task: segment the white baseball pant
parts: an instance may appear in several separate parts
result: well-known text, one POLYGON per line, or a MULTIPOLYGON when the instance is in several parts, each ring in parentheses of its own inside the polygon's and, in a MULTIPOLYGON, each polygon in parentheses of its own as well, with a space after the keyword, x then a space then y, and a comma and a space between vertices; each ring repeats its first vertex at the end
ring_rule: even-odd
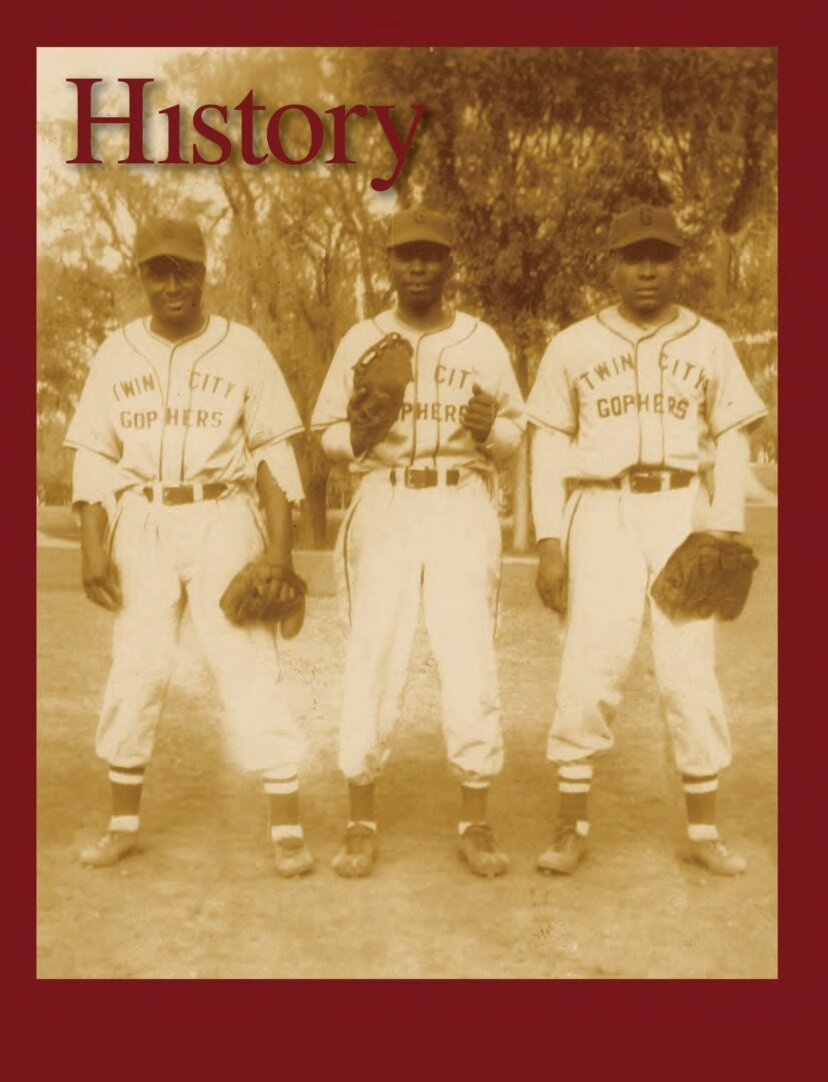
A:
POLYGON ((390 738, 402 708, 402 697, 422 598, 426 627, 440 677, 444 736, 448 760, 454 772, 466 783, 485 782, 502 769, 503 754, 494 637, 500 576, 501 536, 499 522, 482 477, 470 473, 456 486, 410 489, 390 483, 388 470, 365 476, 337 538, 337 559, 348 626, 339 761, 346 778, 361 785, 371 782, 380 774, 388 756, 390 738))
POLYGON ((730 740, 715 668, 713 619, 676 622, 667 617, 650 597, 650 587, 671 553, 690 532, 697 482, 687 487, 655 493, 640 493, 597 487, 577 488, 570 497, 564 516, 568 528, 569 600, 556 710, 548 738, 548 758, 555 763, 571 762, 608 751, 614 743, 610 723, 622 697, 622 687, 639 639, 645 606, 649 602, 655 674, 660 693, 662 712, 669 729, 676 765, 683 774, 698 776, 714 774, 731 763, 730 740))
POLYGON ((150 762, 156 727, 165 699, 173 665, 177 634, 186 600, 198 642, 217 681, 224 707, 230 750, 241 767, 289 776, 296 773, 303 743, 286 698, 273 629, 265 624, 233 625, 219 608, 219 598, 232 577, 248 561, 261 553, 265 538, 258 512, 250 496, 242 491, 221 499, 168 507, 150 502, 129 491, 122 496, 113 526, 112 554, 120 573, 123 605, 116 617, 113 638, 113 659, 96 738, 96 752, 102 759, 120 766, 139 766, 150 762))

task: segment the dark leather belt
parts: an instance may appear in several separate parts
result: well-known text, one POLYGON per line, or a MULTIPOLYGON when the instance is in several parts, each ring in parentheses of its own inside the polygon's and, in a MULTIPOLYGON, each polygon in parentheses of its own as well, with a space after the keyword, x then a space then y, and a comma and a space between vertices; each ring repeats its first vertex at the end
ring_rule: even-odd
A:
POLYGON ((174 486, 167 486, 157 485, 144 487, 142 491, 146 498, 170 506, 188 504, 202 500, 211 500, 219 498, 230 487, 224 482, 213 482, 204 484, 186 484, 174 486))
POLYGON ((450 469, 443 471, 431 468, 424 468, 420 469, 408 467, 404 469, 391 469, 390 474, 390 481, 392 485, 401 484, 408 488, 420 489, 435 487, 441 483, 441 474, 445 484, 450 486, 459 484, 460 478, 460 469, 450 469))
POLYGON ((603 487, 628 490, 635 493, 651 493, 687 487, 696 475, 692 471, 668 469, 635 469, 609 479, 570 479, 569 483, 573 488, 590 487, 603 487))

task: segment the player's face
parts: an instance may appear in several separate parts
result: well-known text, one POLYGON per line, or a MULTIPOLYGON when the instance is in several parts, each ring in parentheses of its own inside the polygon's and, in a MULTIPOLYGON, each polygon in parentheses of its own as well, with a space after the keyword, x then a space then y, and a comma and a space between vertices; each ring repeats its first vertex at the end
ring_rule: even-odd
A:
POLYGON ((444 288, 452 268, 451 250, 443 245, 419 241, 394 247, 389 250, 389 275, 401 306, 417 310, 427 309, 441 302, 444 288))
POLYGON ((165 329, 173 334, 187 334, 201 323, 201 302, 205 272, 205 265, 164 256, 160 256, 139 265, 140 275, 154 319, 165 329))
POLYGON ((657 240, 645 240, 622 249, 615 254, 613 265, 613 282, 617 290, 622 305, 634 315, 643 318, 654 319, 665 313, 674 299, 676 287, 678 259, 678 248, 657 240))

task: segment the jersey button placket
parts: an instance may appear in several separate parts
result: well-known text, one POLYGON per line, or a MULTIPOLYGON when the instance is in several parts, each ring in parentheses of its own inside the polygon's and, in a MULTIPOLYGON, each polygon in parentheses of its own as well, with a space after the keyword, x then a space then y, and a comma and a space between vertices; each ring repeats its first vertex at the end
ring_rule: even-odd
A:
POLYGON ((419 352, 423 336, 421 333, 417 338, 414 351, 413 378, 413 385, 414 389, 412 413, 412 440, 410 456, 410 464, 414 466, 417 448, 418 405, 419 395, 419 352))

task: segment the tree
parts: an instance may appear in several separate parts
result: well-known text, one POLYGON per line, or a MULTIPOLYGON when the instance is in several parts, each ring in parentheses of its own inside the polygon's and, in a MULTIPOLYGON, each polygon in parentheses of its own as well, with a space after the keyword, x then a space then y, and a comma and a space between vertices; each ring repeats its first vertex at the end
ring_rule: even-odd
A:
MULTIPOLYGON (((318 545, 325 541, 326 488, 330 465, 310 431, 311 412, 339 338, 360 313, 375 311, 380 296, 381 222, 369 209, 374 198, 368 169, 352 167, 322 167, 316 164, 291 169, 271 163, 252 169, 234 159, 215 173, 224 204, 221 285, 215 290, 228 314, 252 325, 275 351, 306 427, 306 437, 296 443, 307 497, 302 539, 318 545)), ((186 74, 182 90, 196 100, 239 101, 251 85, 256 87, 256 100, 274 105, 296 100, 311 103, 318 113, 348 98, 351 85, 358 80, 359 55, 344 51, 254 49, 232 56, 213 55, 207 64, 179 66, 186 74)), ((375 129, 357 126, 350 131, 349 154, 358 161, 374 161, 379 140, 375 129)), ((285 140, 306 136, 300 116, 281 128, 285 140)))
MULTIPOLYGON (((342 102, 428 103, 409 164, 391 193, 376 195, 369 177, 388 173, 390 150, 373 125, 355 120, 348 130, 349 154, 359 165, 324 166, 325 151, 307 166, 247 165, 235 154, 219 168, 89 166, 60 172, 41 200, 44 259, 40 261, 40 410, 57 425, 73 402, 89 353, 106 327, 137 315, 143 300, 129 261, 135 221, 149 211, 197 213, 207 231, 210 257, 208 304, 255 327, 277 356, 306 425, 338 338, 357 317, 374 314, 390 300, 384 264, 382 216, 393 207, 421 200, 453 213, 458 227, 456 301, 491 322, 510 347, 520 385, 528 391, 548 336, 608 300, 604 250, 611 215, 640 199, 674 206, 688 240, 681 298, 743 337, 775 329, 776 118, 776 56, 770 49, 233 49, 181 55, 166 69, 166 101, 227 103, 231 108, 255 86, 255 99, 272 110, 287 102, 306 101, 319 113, 342 102)), ((322 543, 328 465, 309 431, 296 445, 308 496, 304 537, 322 543)), ((517 547, 529 540, 525 448, 514 484, 517 547)), ((764 393, 771 394, 776 372, 753 351, 742 356, 764 393)), ((282 129, 288 144, 300 148, 307 134, 300 116, 282 129)), ((71 127, 63 130, 71 157, 71 127)), ((103 141, 124 136, 106 131, 103 141)))
MULTIPOLYGON (((674 206, 689 237, 683 297, 695 307, 725 306, 731 311, 752 303, 732 270, 751 234, 772 237, 775 220, 775 53, 766 49, 518 49, 411 50, 381 49, 370 53, 367 71, 371 92, 379 97, 393 87, 399 101, 428 101, 427 125, 406 183, 410 195, 450 211, 458 222, 458 300, 489 319, 510 346, 520 384, 528 392, 547 337, 608 299, 604 251, 610 216, 640 200, 674 206)), ((519 458, 516 492, 525 515, 525 455, 519 458)), ((526 520, 516 524, 516 545, 526 546, 526 520)))

